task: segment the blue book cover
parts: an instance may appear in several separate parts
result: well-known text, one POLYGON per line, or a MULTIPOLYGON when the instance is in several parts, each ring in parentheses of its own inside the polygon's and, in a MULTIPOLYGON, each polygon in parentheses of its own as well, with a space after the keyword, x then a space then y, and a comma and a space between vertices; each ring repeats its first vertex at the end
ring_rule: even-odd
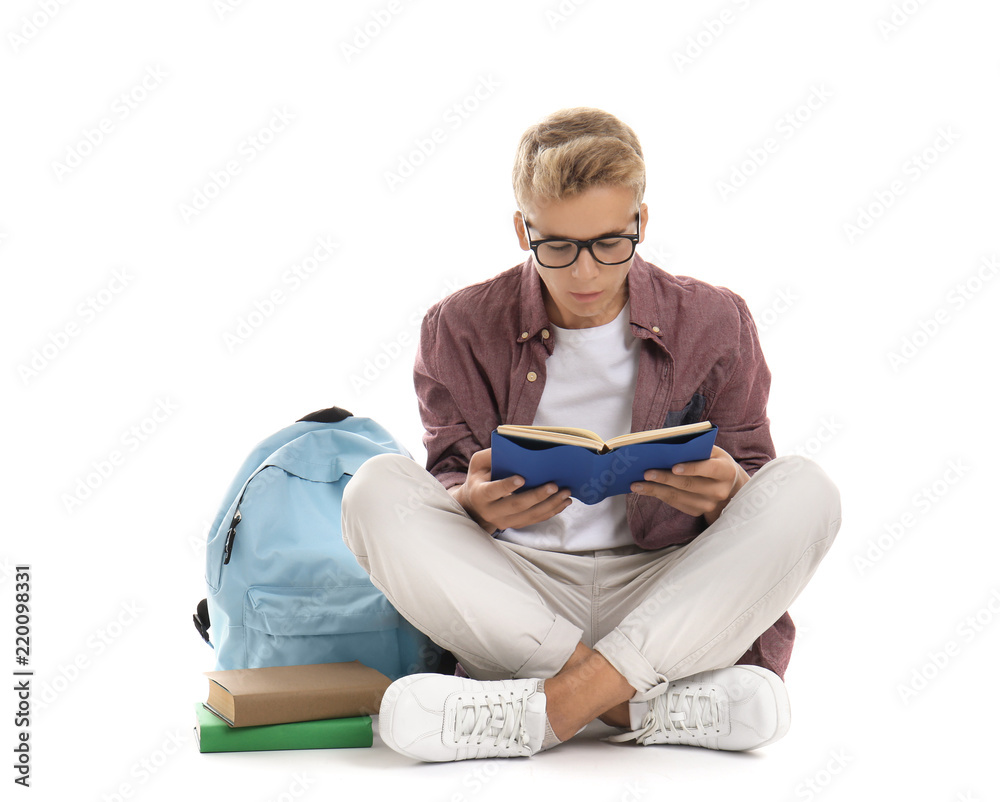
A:
POLYGON ((603 444, 595 442, 593 446, 563 445, 493 432, 491 436, 491 479, 496 480, 519 474, 525 479, 525 484, 518 492, 550 482, 569 488, 573 497, 588 505, 595 504, 610 496, 629 493, 631 482, 642 481, 644 472, 650 469, 670 469, 677 463, 707 459, 711 454, 718 428, 710 424, 709 429, 655 441, 620 446, 604 453, 599 453, 603 444))

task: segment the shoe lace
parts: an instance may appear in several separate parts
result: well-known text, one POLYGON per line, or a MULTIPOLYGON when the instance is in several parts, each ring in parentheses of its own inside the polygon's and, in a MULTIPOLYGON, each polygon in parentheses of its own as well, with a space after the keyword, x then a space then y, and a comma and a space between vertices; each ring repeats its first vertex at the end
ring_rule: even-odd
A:
POLYGON ((635 740, 641 744, 658 733, 663 733, 674 738, 683 735, 695 740, 704 739, 717 730, 720 717, 716 688, 692 685, 672 689, 651 699, 640 729, 635 731, 617 736, 612 736, 611 740, 635 740))
POLYGON ((504 751, 514 748, 527 748, 529 739, 524 720, 529 690, 525 689, 520 692, 483 693, 460 696, 456 708, 455 734, 457 745, 493 749, 504 751))

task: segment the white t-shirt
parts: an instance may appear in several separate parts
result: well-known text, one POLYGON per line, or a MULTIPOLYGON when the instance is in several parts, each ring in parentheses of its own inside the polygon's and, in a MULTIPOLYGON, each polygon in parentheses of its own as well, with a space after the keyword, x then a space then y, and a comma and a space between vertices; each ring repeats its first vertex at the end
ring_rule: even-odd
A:
MULTIPOLYGON (((631 428, 631 410, 636 387, 640 341, 632 333, 629 321, 629 304, 627 303, 614 321, 600 326, 578 329, 566 329, 550 325, 554 339, 553 352, 546 361, 546 381, 532 425, 573 426, 592 430, 605 439, 629 432, 631 428)), ((546 521, 517 529, 506 529, 497 536, 504 540, 539 549, 568 552, 608 549, 633 543, 626 517, 625 495, 610 497, 594 505, 587 505, 575 497, 567 509, 546 521)))

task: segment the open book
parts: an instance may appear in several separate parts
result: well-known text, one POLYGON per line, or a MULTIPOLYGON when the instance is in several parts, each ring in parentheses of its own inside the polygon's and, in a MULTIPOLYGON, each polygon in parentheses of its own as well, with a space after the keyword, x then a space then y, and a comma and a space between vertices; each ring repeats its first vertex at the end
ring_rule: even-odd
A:
POLYGON ((642 481, 644 472, 650 469, 670 469, 677 463, 707 459, 711 454, 718 428, 706 420, 704 422, 622 435, 605 440, 590 430, 568 427, 548 427, 501 425, 491 435, 491 479, 496 480, 519 474, 526 483, 518 492, 550 482, 570 488, 572 496, 587 504, 594 504, 610 496, 629 493, 632 482, 642 481))
POLYGON ((709 421, 626 434, 604 440, 591 430, 573 427, 524 426, 503 424, 497 427, 497 432, 506 437, 514 437, 546 443, 581 446, 585 448, 596 448, 599 454, 607 453, 622 446, 650 442, 664 442, 677 439, 689 434, 711 430, 713 426, 709 421))

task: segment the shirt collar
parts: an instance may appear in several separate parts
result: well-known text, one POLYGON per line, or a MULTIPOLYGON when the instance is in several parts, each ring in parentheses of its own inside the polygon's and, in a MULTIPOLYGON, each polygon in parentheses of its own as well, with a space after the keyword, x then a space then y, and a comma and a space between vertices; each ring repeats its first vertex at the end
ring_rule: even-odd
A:
MULTIPOLYGON (((627 276, 629 295, 630 321, 634 335, 643 339, 651 339, 665 350, 664 335, 667 328, 662 309, 657 308, 655 302, 655 290, 652 276, 653 266, 645 262, 636 252, 627 276)), ((524 343, 540 335, 551 353, 553 338, 547 335, 551 324, 545 308, 541 280, 530 255, 521 266, 521 286, 518 330, 513 333, 515 341, 524 343)))

